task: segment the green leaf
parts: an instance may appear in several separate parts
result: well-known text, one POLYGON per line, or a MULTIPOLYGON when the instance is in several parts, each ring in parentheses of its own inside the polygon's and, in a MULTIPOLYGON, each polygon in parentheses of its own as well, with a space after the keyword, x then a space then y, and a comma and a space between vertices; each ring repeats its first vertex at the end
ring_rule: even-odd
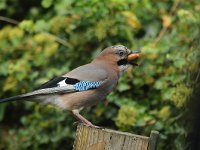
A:
POLYGON ((54 0, 42 0, 41 4, 44 8, 48 8, 52 5, 53 1, 54 0))

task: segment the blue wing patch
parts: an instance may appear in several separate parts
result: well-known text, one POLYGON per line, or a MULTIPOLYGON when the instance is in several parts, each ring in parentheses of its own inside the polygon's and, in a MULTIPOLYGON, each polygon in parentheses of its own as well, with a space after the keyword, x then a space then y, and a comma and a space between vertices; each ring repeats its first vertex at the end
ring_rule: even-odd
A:
POLYGON ((81 81, 75 84, 74 85, 75 90, 80 91, 85 91, 85 90, 98 88, 103 82, 104 81, 92 81, 94 82, 90 81, 81 81))
POLYGON ((95 89, 102 85, 103 81, 84 81, 73 78, 65 77, 58 77, 56 78, 55 78, 41 85, 37 90, 42 89, 50 88, 61 87, 65 86, 70 88, 74 88, 77 91, 83 91, 91 89, 95 89))

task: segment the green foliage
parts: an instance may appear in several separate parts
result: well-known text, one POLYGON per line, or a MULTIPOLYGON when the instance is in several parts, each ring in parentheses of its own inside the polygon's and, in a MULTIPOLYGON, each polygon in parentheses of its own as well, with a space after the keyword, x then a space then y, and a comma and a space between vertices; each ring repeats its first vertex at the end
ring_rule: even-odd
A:
MULTIPOLYGON (((13 0, 11 6, 6 0, 0 1, 0 13, 8 17, 22 20, 16 25, 1 21, 0 36, 0 91, 1 89, 0 97, 8 97, 27 92, 32 90, 41 84, 55 76, 65 73, 74 68, 89 62, 105 47, 118 44, 122 44, 132 49, 138 49, 138 43, 139 41, 144 55, 139 61, 139 67, 130 69, 122 76, 115 91, 108 96, 106 102, 90 109, 86 109, 81 113, 87 118, 98 125, 144 135, 148 135, 152 129, 160 131, 161 135, 161 139, 159 145, 159 149, 184 149, 185 137, 187 133, 185 126, 179 123, 187 109, 187 100, 195 84, 197 72, 199 53, 198 45, 200 17, 200 3, 192 0, 184 1, 174 1, 170 0, 162 1, 136 1, 112 0, 102 1, 92 0, 86 1, 64 0, 44 0, 36 2, 32 0, 27 3, 23 3, 18 0, 13 0)), ((21 149, 72 149, 72 145, 75 132, 75 127, 71 124, 75 121, 69 112, 64 112, 48 106, 43 106, 29 102, 15 102, 0 105, 0 137, 0 149, 21 149)))
POLYGON ((172 97, 175 105, 176 105, 176 107, 180 108, 181 106, 182 108, 185 103, 186 105, 186 101, 188 97, 189 96, 190 96, 192 92, 192 89, 186 86, 187 85, 179 84, 181 85, 177 85, 176 89, 175 89, 172 97))
POLYGON ((133 126, 136 120, 137 115, 137 111, 134 107, 128 106, 124 106, 126 105, 122 106, 119 110, 118 115, 116 119, 116 124, 121 130, 125 130, 125 131, 132 126, 133 126))

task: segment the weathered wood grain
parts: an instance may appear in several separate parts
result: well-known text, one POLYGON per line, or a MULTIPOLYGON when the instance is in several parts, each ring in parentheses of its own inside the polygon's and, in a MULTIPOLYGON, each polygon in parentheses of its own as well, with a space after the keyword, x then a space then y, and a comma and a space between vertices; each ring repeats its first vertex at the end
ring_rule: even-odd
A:
POLYGON ((104 129, 98 129, 85 126, 82 124, 80 124, 77 129, 76 138, 75 142, 74 143, 74 150, 155 150, 157 142, 158 141, 153 141, 158 139, 158 132, 154 131, 152 132, 150 137, 142 136, 124 132, 114 131, 116 130, 104 129))

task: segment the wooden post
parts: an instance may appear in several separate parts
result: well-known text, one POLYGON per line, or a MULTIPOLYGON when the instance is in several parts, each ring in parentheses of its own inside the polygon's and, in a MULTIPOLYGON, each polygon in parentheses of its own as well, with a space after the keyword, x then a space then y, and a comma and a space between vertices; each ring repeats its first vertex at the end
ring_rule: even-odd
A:
POLYGON ((80 124, 77 128, 76 137, 73 150, 155 150, 159 134, 157 131, 152 131, 150 137, 142 136, 124 132, 114 131, 116 130, 104 129, 98 129, 90 127, 88 127, 82 124, 80 124))
POLYGON ((158 144, 159 136, 159 132, 157 131, 151 131, 151 132, 149 140, 149 145, 148 150, 156 150, 157 144, 158 144))

